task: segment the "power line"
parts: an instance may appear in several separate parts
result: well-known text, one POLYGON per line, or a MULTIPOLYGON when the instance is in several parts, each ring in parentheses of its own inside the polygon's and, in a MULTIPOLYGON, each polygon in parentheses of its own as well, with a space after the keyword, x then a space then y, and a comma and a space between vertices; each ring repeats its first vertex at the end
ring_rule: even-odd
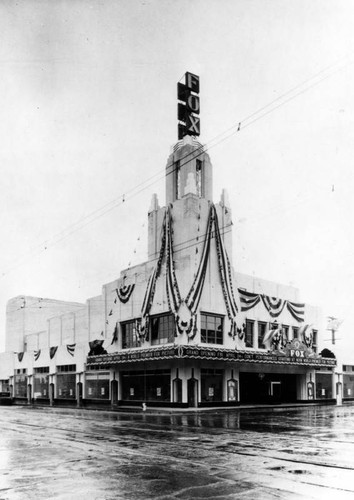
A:
MULTIPOLYGON (((180 158, 180 167, 199 157, 204 153, 228 139, 232 136, 253 124, 292 100, 316 86, 326 79, 335 74, 354 62, 354 60, 347 61, 347 64, 338 67, 340 61, 348 59, 347 56, 321 70, 314 75, 295 86, 273 100, 237 122, 231 127, 216 136, 205 146, 201 145, 197 148, 180 158), (294 94, 291 93, 311 82, 312 83, 294 94), (337 66, 337 68, 329 72, 327 71, 337 66), (287 99, 280 101, 288 96, 287 99), (318 79, 320 75, 324 76, 318 79), (275 107, 273 105, 279 102, 275 107)), ((17 264, 2 273, 2 277, 20 266, 34 255, 39 255, 48 249, 48 246, 53 246, 95 221, 139 194, 143 191, 150 187, 165 176, 171 175, 175 170, 173 162, 157 173, 126 191, 118 197, 114 199, 85 216, 35 247, 30 252, 27 256, 20 259, 17 264), (170 172, 165 173, 170 167, 170 172)))

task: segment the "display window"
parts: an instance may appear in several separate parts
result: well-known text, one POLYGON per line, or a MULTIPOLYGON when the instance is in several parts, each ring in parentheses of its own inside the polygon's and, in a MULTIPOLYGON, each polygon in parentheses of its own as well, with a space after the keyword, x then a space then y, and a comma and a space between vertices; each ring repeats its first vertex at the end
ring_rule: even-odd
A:
POLYGON ((86 373, 85 380, 85 397, 88 399, 109 399, 110 395, 109 393, 110 377, 110 372, 101 372, 99 373, 86 373))

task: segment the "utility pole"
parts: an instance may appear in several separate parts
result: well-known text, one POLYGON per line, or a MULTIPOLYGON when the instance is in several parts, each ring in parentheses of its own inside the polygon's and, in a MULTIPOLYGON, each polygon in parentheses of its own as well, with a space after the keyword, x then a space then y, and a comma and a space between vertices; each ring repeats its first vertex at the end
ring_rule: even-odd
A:
POLYGON ((339 319, 329 315, 328 320, 327 330, 331 331, 332 336, 331 334, 332 345, 335 345, 336 339, 336 333, 338 330, 342 322, 342 320, 339 320, 339 319))

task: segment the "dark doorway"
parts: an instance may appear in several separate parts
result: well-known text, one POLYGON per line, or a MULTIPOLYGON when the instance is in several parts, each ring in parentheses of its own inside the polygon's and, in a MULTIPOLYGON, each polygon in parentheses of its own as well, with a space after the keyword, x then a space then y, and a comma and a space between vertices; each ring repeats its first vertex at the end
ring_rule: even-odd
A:
POLYGON ((240 373, 240 402, 243 404, 250 404, 254 403, 259 404, 266 404, 288 402, 296 402, 296 375, 290 374, 240 373))
POLYGON ((198 398, 198 383, 197 379, 192 378, 190 379, 189 379, 187 384, 188 402, 188 406, 191 407, 195 407, 197 406, 198 398))

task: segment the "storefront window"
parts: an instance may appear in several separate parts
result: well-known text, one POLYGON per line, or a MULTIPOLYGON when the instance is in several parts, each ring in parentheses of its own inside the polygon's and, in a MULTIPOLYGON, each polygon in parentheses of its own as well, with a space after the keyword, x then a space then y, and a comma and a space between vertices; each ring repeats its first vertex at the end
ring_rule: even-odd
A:
POLYGON ((34 369, 33 380, 33 390, 34 398, 49 398, 49 367, 39 367, 34 369))
POLYGON ((14 395, 15 397, 19 397, 26 398, 27 396, 27 385, 28 381, 26 371, 26 369, 21 370, 19 369, 15 371, 14 380, 14 395))
POLYGON ((223 377, 223 370, 211 369, 201 369, 201 402, 207 402, 222 401, 223 377))
POLYGON ((137 331, 137 327, 136 320, 132 320, 134 321, 124 322, 126 323, 121 323, 122 339, 122 349, 138 347, 141 345, 139 336, 137 331))
POLYGON ((332 394, 332 373, 316 373, 316 399, 330 399, 333 397, 332 394))
POLYGON ((123 400, 147 401, 162 401, 169 402, 171 397, 171 377, 170 370, 148 370, 150 371, 122 372, 122 386, 123 400))
POLYGON ((154 345, 170 343, 173 343, 174 339, 175 327, 175 322, 173 314, 166 314, 164 315, 151 317, 150 325, 151 337, 151 344, 154 345))
POLYGON ((354 375, 344 374, 343 375, 343 382, 344 386, 343 397, 348 398, 354 398, 354 375))
POLYGON ((220 316, 210 315, 212 314, 201 313, 201 342, 206 343, 219 344, 223 344, 223 318, 220 316))
POLYGON ((76 372, 76 365, 63 365, 57 367, 57 395, 56 395, 58 399, 76 399, 76 372))
POLYGON ((85 386, 85 397, 89 399, 109 399, 109 392, 110 372, 101 372, 99 373, 86 373, 85 378, 86 383, 85 386))

